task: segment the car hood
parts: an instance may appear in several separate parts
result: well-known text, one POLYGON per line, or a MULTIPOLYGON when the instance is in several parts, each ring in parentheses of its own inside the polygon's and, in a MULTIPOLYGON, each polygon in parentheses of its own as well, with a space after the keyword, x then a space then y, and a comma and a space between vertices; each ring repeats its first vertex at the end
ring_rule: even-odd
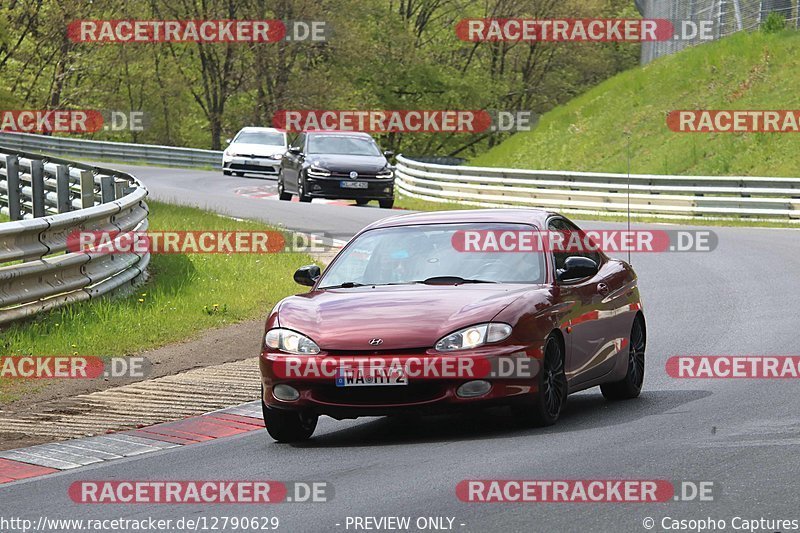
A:
POLYGON ((285 153, 286 148, 282 146, 261 144, 241 143, 232 143, 225 149, 229 154, 246 155, 267 156, 285 153))
POLYGON ((352 171, 365 174, 374 174, 386 167, 388 163, 384 156, 337 155, 318 154, 309 154, 306 158, 308 164, 322 167, 333 172, 339 172, 348 173, 352 171))
POLYGON ((531 289, 532 285, 513 285, 478 284, 472 285, 446 286, 413 285, 407 286, 385 286, 319 290, 285 299, 278 308, 278 322, 280 326, 298 331, 310 337, 324 350, 368 351, 372 349, 389 350, 432 347, 441 337, 463 327, 490 320, 512 302, 531 289), (379 349, 371 347, 368 342, 374 338, 384 339, 379 349))

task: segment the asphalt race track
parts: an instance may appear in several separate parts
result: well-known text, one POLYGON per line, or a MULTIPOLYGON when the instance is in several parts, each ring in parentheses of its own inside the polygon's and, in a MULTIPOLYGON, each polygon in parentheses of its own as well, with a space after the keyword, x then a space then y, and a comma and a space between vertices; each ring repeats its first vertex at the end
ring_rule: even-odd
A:
MULTIPOLYGON (((206 516, 278 516, 281 531, 346 531, 347 516, 377 516, 451 517, 455 531, 575 531, 645 532, 644 519, 652 517, 659 532, 663 516, 682 519, 717 518, 730 522, 733 517, 797 519, 797 498, 785 497, 800 475, 800 397, 795 380, 718 379, 680 380, 667 377, 664 363, 671 355, 800 355, 797 311, 800 300, 800 231, 765 229, 715 228, 720 244, 714 252, 634 254, 649 328, 645 388, 640 399, 610 405, 596 389, 572 396, 559 424, 548 429, 520 429, 504 411, 411 420, 380 418, 340 422, 322 418, 313 439, 301 445, 278 445, 262 431, 69 471, 35 480, 0 485, 0 505, 4 516, 67 518, 172 518, 206 516), (71 502, 66 490, 73 481, 102 479, 327 481, 336 491, 330 503, 256 505, 81 505, 71 502), (595 503, 463 503, 456 496, 456 483, 466 479, 622 479, 714 481, 717 493, 713 502, 679 502, 639 504, 595 503)), ((223 176, 218 172, 107 165, 136 174, 150 188, 152 198, 205 207, 239 217, 255 218, 294 229, 350 235, 370 222, 392 213, 375 207, 291 203, 236 194, 235 189, 254 187, 274 188, 274 181, 223 176)), ((602 228, 616 225, 583 223, 584 228, 602 228)))
POLYGON ((169 169, 106 164, 106 166, 132 173, 141 179, 149 189, 151 198, 168 202, 195 206, 238 217, 256 219, 300 231, 337 233, 345 237, 352 235, 370 222, 392 215, 392 211, 378 209, 377 202, 361 207, 331 205, 315 200, 310 204, 302 204, 298 202, 282 202, 277 199, 276 179, 271 178, 223 176, 221 172, 180 169, 169 169), (262 193, 254 193, 253 189, 261 189, 262 193), (269 198, 257 197, 272 194, 269 198))

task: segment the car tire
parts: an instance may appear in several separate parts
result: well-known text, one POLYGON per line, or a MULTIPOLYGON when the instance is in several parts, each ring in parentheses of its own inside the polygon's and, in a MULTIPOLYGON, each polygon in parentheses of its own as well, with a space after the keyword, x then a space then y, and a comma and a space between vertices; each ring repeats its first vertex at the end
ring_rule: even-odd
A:
POLYGON ((270 436, 276 441, 282 443, 287 443, 300 442, 309 439, 314 432, 318 421, 318 416, 314 415, 306 415, 296 411, 282 410, 266 406, 262 400, 262 409, 265 426, 270 436))
POLYGON ((392 199, 380 200, 379 199, 379 204, 380 208, 389 209, 393 208, 394 202, 394 198, 390 198, 392 199))
POLYGON ((604 384, 600 386, 602 394, 607 400, 612 401, 631 399, 638 397, 641 391, 644 379, 645 367, 646 329, 643 318, 637 314, 632 327, 627 357, 627 371, 625 377, 620 381, 604 384))
POLYGON ((233 173, 231 171, 227 170, 223 170, 223 175, 228 176, 229 176, 233 173))
POLYGON ((299 201, 304 203, 308 203, 312 201, 311 197, 305 194, 305 186, 303 181, 301 177, 298 182, 298 191, 299 201))
POLYGON ((367 205, 369 202, 369 200, 365 199, 356 199, 356 205, 361 206, 367 205))
POLYGON ((278 179, 277 187, 279 200, 284 201, 290 201, 292 198, 292 194, 285 191, 285 189, 282 177, 278 179))
POLYGON ((545 342, 544 354, 540 370, 537 375, 537 389, 536 398, 531 402, 514 407, 513 411, 517 418, 526 425, 537 427, 543 427, 555 424, 559 418, 566 403, 568 389, 564 365, 565 359, 562 344, 555 334, 551 334, 545 342))

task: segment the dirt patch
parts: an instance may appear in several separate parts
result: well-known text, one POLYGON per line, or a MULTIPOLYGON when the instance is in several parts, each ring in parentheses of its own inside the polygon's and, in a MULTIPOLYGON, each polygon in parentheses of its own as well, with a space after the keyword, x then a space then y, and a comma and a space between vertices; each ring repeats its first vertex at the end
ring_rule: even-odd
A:
POLYGON ((146 378, 126 379, 68 379, 47 381, 47 387, 37 387, 35 382, 27 381, 23 385, 28 388, 19 399, 0 406, 0 418, 21 411, 47 407, 55 400, 98 391, 195 369, 254 357, 258 355, 264 326, 264 318, 259 318, 223 328, 208 330, 195 337, 185 341, 136 354, 147 358, 151 362, 150 373, 146 378))
POLYGON ((733 102, 743 97, 752 87, 756 83, 765 79, 766 71, 769 67, 770 56, 769 51, 765 49, 761 62, 753 66, 745 80, 741 82, 737 88, 728 98, 728 102, 733 102))
POLYGON ((175 374, 110 388, 100 391, 59 399, 16 410, 12 413, 0 411, 0 449, 10 449, 39 444, 118 432, 199 415, 231 406, 236 406, 257 400, 260 380, 258 369, 258 357, 251 357, 244 360, 197 368, 175 374))

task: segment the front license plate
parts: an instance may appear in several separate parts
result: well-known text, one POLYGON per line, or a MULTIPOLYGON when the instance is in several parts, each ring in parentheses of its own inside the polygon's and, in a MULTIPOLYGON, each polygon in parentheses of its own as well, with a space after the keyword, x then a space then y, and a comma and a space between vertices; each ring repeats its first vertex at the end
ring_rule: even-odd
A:
POLYGON ((248 165, 255 166, 263 166, 268 164, 267 162, 254 159, 250 159, 246 161, 247 166, 248 165))
POLYGON ((340 370, 336 377, 336 387, 342 387, 375 386, 399 386, 408 385, 408 379, 403 373, 396 370, 389 371, 380 367, 379 369, 369 369, 363 370, 359 369, 347 370, 340 370))
POLYGON ((350 181, 340 181, 340 188, 359 189, 368 189, 368 182, 350 181))

